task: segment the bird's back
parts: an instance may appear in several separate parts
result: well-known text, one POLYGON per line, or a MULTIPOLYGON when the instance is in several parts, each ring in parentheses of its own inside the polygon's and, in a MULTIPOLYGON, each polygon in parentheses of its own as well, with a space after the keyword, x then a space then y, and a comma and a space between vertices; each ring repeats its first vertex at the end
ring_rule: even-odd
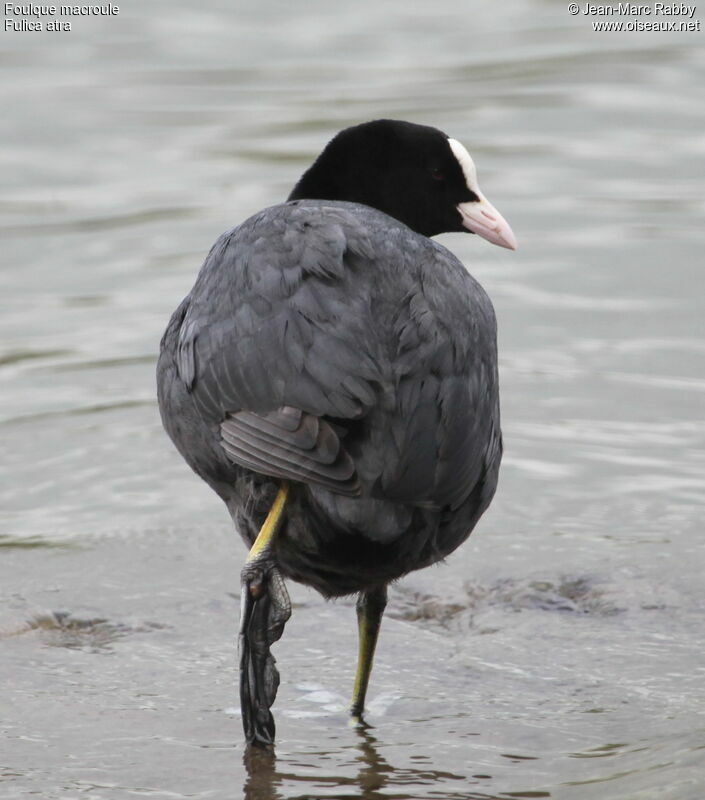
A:
POLYGON ((281 571, 332 596, 391 580, 445 556, 465 539, 494 495, 501 452, 494 310, 485 292, 448 250, 383 213, 358 204, 304 200, 268 208, 221 237, 210 251, 193 289, 175 313, 164 336, 158 370, 160 407, 165 427, 188 463, 223 497, 243 536, 251 542, 272 500, 276 478, 289 478, 292 488, 286 523, 276 545, 281 571))

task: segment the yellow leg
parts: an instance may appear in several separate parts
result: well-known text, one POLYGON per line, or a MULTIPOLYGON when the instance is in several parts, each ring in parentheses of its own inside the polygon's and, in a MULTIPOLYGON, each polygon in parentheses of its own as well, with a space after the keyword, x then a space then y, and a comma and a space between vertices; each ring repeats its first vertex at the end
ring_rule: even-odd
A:
POLYGON ((370 676, 382 617, 387 601, 387 590, 384 586, 360 593, 356 606, 358 621, 359 644, 357 668, 353 691, 351 710, 351 716, 357 720, 361 720, 370 676))
POLYGON ((271 508, 249 552, 247 559, 247 563, 254 561, 271 545, 281 522, 289 491, 289 486, 287 482, 282 482, 271 508))

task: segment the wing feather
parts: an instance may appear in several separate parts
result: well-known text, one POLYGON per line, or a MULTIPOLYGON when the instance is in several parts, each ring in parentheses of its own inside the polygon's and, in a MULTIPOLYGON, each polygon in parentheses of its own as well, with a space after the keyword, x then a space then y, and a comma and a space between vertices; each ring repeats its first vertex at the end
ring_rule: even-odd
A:
POLYGON ((261 415, 246 410, 229 416, 220 424, 221 445, 229 457, 237 463, 269 475, 316 484, 351 497, 359 494, 360 489, 353 462, 348 453, 341 447, 337 436, 325 420, 289 407, 261 415), (292 422, 297 416, 299 421, 297 428, 292 428, 292 422))

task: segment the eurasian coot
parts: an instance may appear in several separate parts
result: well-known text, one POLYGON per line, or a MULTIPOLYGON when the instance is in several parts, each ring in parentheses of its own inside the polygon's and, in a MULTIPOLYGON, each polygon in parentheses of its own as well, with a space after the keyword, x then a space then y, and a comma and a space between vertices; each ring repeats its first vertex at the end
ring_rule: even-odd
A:
POLYGON ((361 718, 388 582, 445 557, 466 539, 494 496, 502 449, 498 390, 495 316, 489 297, 451 252, 428 237, 444 232, 470 231, 508 249, 517 247, 511 228, 480 191, 473 162, 463 145, 434 128, 395 120, 376 120, 340 131, 300 179, 286 203, 267 208, 221 236, 212 247, 192 289, 171 318, 163 338, 157 374, 163 425, 189 466, 219 494, 251 551, 241 576, 240 689, 246 741, 264 744, 274 741, 274 724, 270 710, 279 681, 269 646, 278 639, 291 610, 282 576, 310 585, 327 597, 357 593, 360 648, 351 712, 361 718))

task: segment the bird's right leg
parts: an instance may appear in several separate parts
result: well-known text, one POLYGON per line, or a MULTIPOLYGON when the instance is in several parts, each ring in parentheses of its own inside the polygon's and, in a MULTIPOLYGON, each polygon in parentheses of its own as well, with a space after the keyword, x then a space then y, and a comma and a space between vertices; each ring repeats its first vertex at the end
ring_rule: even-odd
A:
POLYGON ((291 605, 285 585, 277 567, 273 548, 277 532, 282 524, 289 489, 287 483, 282 483, 266 519, 252 547, 241 573, 241 610, 239 640, 240 674, 240 697, 244 732, 247 743, 261 745, 273 744, 275 732, 274 718, 269 710, 274 701, 279 683, 279 675, 274 665, 275 661, 269 647, 280 638, 291 613, 291 605))
POLYGON ((353 719, 357 721, 361 721, 377 641, 382 618, 387 602, 387 586, 384 584, 373 589, 360 592, 356 606, 358 622, 359 645, 358 660, 351 707, 350 712, 353 719))

